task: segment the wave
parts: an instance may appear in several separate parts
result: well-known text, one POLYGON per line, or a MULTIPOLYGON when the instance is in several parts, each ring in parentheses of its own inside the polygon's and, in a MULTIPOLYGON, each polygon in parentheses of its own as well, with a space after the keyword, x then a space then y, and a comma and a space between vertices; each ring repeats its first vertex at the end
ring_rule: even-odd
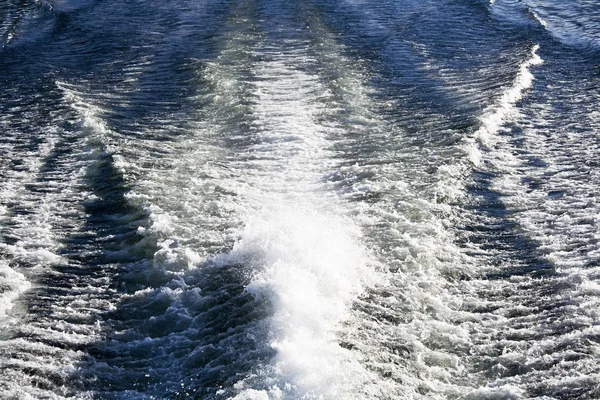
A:
POLYGON ((494 14, 510 21, 528 25, 534 22, 553 38, 564 45, 584 50, 598 51, 600 32, 597 22, 597 11, 592 4, 580 3, 549 4, 533 0, 504 0, 497 2, 490 2, 490 7, 494 14))
POLYGON ((503 126, 518 115, 517 103, 523 98, 525 91, 531 87, 534 77, 530 70, 531 67, 542 64, 543 60, 537 54, 540 45, 536 45, 532 47, 530 58, 526 60, 519 66, 519 70, 511 86, 504 91, 494 105, 484 112, 480 119, 481 126, 467 142, 466 151, 472 164, 477 167, 481 166, 483 162, 482 148, 487 149, 491 149, 496 139, 496 135, 503 126))
POLYGON ((597 274, 597 255, 592 223, 597 207, 587 201, 597 176, 591 174, 589 162, 598 145, 593 118, 587 105, 595 102, 584 93, 594 79, 592 73, 579 75, 577 82, 563 71, 544 67, 539 84, 532 88, 531 68, 539 63, 534 50, 526 65, 529 70, 522 71, 519 87, 530 87, 527 100, 506 111, 499 120, 509 122, 498 130, 495 122, 484 125, 484 162, 479 165, 479 184, 488 188, 481 197, 485 205, 486 225, 494 228, 487 232, 482 228, 483 243, 502 243, 502 249, 496 249, 496 265, 491 265, 486 279, 474 284, 496 316, 484 322, 472 336, 475 344, 472 354, 476 360, 483 360, 489 374, 487 386, 472 392, 473 398, 511 392, 517 398, 540 394, 560 398, 577 392, 579 397, 590 398, 597 396, 597 388, 592 382, 599 374, 590 355, 597 349, 596 329, 590 318, 591 307, 596 307, 595 286, 589 279, 597 274), (506 343, 501 355, 496 352, 495 343, 506 343), (570 373, 576 366, 581 373, 574 376, 570 373), (557 107, 564 107, 565 112, 557 113, 557 107), (576 361, 569 354, 580 354, 576 361))
POLYGON ((587 4, 585 1, 580 4, 570 3, 551 5, 534 1, 525 1, 532 15, 551 36, 567 46, 583 49, 588 49, 596 52, 599 48, 600 42, 600 27, 597 22, 598 14, 594 4, 587 4))

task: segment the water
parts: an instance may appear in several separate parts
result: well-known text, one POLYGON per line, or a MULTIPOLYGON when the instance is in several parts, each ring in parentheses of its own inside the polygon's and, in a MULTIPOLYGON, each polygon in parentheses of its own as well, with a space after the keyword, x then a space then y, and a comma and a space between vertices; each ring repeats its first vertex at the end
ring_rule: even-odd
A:
POLYGON ((600 51, 600 8, 592 1, 481 0, 443 1, 216 0, 161 2, 150 0, 8 0, 0 4, 0 399, 595 399, 600 397, 600 236, 598 102, 600 51))

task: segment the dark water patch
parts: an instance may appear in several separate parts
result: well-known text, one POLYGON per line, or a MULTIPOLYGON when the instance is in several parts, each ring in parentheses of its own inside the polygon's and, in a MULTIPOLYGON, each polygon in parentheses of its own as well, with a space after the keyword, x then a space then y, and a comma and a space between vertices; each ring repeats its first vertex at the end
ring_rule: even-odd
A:
POLYGON ((116 310, 105 315, 112 328, 106 335, 105 341, 94 345, 89 353, 90 361, 81 372, 83 376, 94 376, 96 380, 87 387, 99 398, 112 398, 131 389, 161 396, 170 393, 167 398, 183 398, 188 395, 197 398, 220 398, 227 393, 231 394, 233 384, 244 377, 274 356, 274 350, 265 345, 266 337, 262 322, 271 312, 269 305, 245 292, 249 277, 245 275, 243 265, 213 266, 205 264, 159 288, 136 293, 122 301, 116 310))
POLYGON ((473 201, 465 208, 473 213, 474 219, 460 228, 464 232, 459 243, 477 244, 479 249, 486 251, 498 252, 503 255, 491 260, 495 268, 486 274, 487 279, 508 279, 514 275, 529 275, 533 277, 540 277, 553 274, 554 269, 544 258, 544 253, 539 250, 540 244, 528 237, 515 218, 516 211, 506 207, 502 194, 490 187, 496 176, 495 172, 475 171, 472 180, 472 184, 466 188, 473 201))

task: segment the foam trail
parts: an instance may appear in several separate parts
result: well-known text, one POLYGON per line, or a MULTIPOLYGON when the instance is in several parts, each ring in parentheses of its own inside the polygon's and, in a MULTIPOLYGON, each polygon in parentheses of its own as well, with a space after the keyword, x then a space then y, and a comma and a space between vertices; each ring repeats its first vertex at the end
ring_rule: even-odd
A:
MULTIPOLYGON (((52 229, 52 223, 54 211, 53 203, 44 199, 40 200, 36 198, 37 193, 31 193, 29 188, 38 186, 37 180, 40 175, 40 170, 43 164, 43 159, 51 154, 58 140, 55 135, 57 133, 50 130, 44 143, 40 145, 36 151, 31 153, 21 161, 22 165, 18 172, 14 171, 7 171, 5 184, 0 193, 0 200, 5 204, 13 203, 16 199, 20 199, 26 209, 31 207, 33 215, 6 212, 4 217, 16 226, 10 233, 19 239, 14 243, 0 243, 0 247, 15 258, 34 265, 52 265, 61 261, 61 257, 57 253, 60 245, 52 229)), ((15 154, 15 160, 20 159, 15 154)))
POLYGON ((258 272, 246 289, 256 296, 268 299, 273 305, 274 313, 269 322, 271 347, 278 351, 274 365, 265 366, 266 380, 258 384, 248 380, 237 385, 243 389, 235 399, 265 396, 272 398, 337 398, 349 396, 353 388, 369 375, 359 364, 352 353, 338 345, 335 332, 341 322, 347 318, 350 303, 362 291, 372 267, 370 258, 362 245, 360 230, 338 210, 344 209, 334 197, 325 195, 318 183, 328 163, 327 130, 313 121, 323 106, 312 104, 317 95, 325 92, 317 78, 291 66, 315 63, 300 52, 284 51, 270 54, 271 60, 256 66, 255 73, 258 78, 254 91, 256 99, 253 109, 255 132, 260 142, 246 151, 259 161, 245 160, 241 174, 248 187, 244 194, 254 206, 246 218, 241 238, 227 258, 249 264, 258 272))
POLYGON ((530 67, 542 64, 543 60, 536 54, 540 45, 535 45, 531 51, 531 57, 521 64, 517 75, 513 82, 512 86, 507 89, 496 103, 484 112, 480 118, 481 126, 475 133, 473 137, 468 139, 466 149, 468 155, 471 162, 477 167, 481 166, 483 158, 481 148, 492 148, 496 139, 496 135, 502 126, 516 116, 518 112, 516 106, 519 100, 521 100, 526 90, 530 88, 534 79, 533 75, 530 71, 530 67))
MULTIPOLYGON (((549 65, 538 78, 540 83, 516 112, 511 112, 509 125, 500 127, 493 139, 493 149, 485 154, 484 170, 493 203, 487 222, 503 233, 486 232, 486 241, 510 238, 510 245, 503 249, 494 249, 494 258, 507 257, 498 265, 490 268, 490 277, 478 283, 480 295, 494 312, 494 318, 486 318, 474 332, 473 355, 477 361, 486 360, 493 377, 485 386, 470 394, 474 398, 505 395, 505 389, 514 387, 514 398, 530 398, 535 393, 542 393, 553 398, 564 398, 576 393, 578 398, 596 398, 598 394, 598 355, 597 317, 598 235, 597 224, 598 206, 594 200, 598 178, 594 155, 599 150, 596 129, 595 91, 588 92, 588 87, 595 87, 595 78, 585 75, 576 83, 569 72, 555 70, 549 65), (503 354, 497 353, 496 343, 503 343, 503 354), (556 112, 558 108, 569 111, 556 112)), ((523 79, 525 83, 531 85, 530 79, 523 79)))
MULTIPOLYGON (((234 399, 284 399, 349 398, 354 390, 373 377, 360 363, 356 353, 340 346, 338 340, 340 325, 349 315, 351 304, 367 285, 375 281, 372 257, 366 249, 360 228, 346 215, 348 211, 334 193, 328 193, 322 177, 334 167, 331 138, 342 130, 337 126, 324 126, 318 122, 333 111, 334 95, 321 76, 308 72, 328 68, 340 69, 339 53, 335 51, 320 55, 308 55, 309 40, 285 37, 288 31, 265 26, 265 39, 256 43, 250 54, 240 51, 239 43, 233 42, 223 53, 223 66, 216 65, 213 74, 223 92, 217 97, 227 105, 239 103, 235 96, 241 96, 250 103, 243 118, 249 119, 249 129, 233 135, 226 130, 235 151, 226 155, 230 173, 221 183, 227 190, 237 194, 234 200, 243 228, 232 251, 213 260, 220 265, 243 265, 254 274, 245 291, 271 305, 272 311, 264 325, 268 332, 265 346, 275 351, 275 358, 262 364, 254 373, 235 384, 234 399), (228 62, 228 57, 236 57, 238 65, 243 60, 259 60, 249 65, 247 79, 228 62), (270 35, 283 36, 273 40, 270 35)), ((266 12, 283 13, 276 18, 287 18, 286 6, 276 5, 266 12)), ((319 39, 328 51, 334 41, 326 41, 320 34, 319 39)), ((309 23, 312 29, 319 29, 318 19, 312 18, 309 23)), ((251 38, 244 32, 237 37, 247 43, 251 38)), ((344 84, 347 77, 341 73, 336 82, 344 84)), ((359 94, 361 89, 349 84, 352 91, 359 94)), ((275 16, 264 18, 270 24, 275 16)))

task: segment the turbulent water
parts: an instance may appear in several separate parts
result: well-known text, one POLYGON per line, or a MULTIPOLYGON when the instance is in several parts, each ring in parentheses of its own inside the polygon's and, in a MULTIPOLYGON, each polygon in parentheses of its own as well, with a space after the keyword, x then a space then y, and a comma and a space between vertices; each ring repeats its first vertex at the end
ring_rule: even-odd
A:
POLYGON ((600 6, 593 0, 5 0, 0 3, 0 399, 483 399, 599 399, 600 391, 600 6))

